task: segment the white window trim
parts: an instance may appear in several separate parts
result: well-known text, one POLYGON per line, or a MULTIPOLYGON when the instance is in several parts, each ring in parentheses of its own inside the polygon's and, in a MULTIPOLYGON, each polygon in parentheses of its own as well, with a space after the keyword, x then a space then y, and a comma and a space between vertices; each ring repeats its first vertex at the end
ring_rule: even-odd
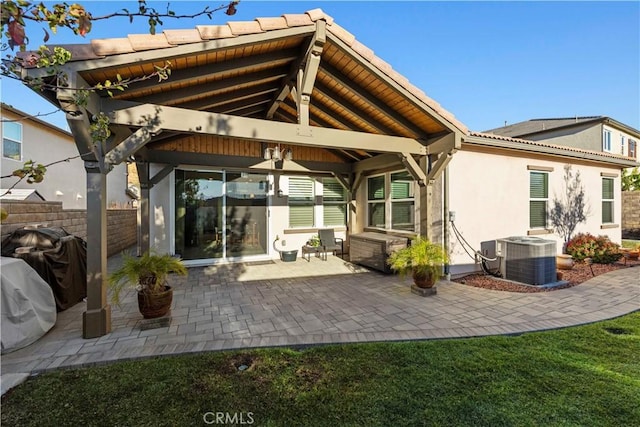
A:
POLYGON ((612 144, 611 139, 612 133, 609 129, 605 129, 603 130, 602 143, 602 147, 603 151, 607 152, 611 152, 612 150, 612 144))
POLYGON ((603 219, 604 213, 604 209, 601 213, 601 222, 603 225, 608 224, 614 224, 615 222, 615 179, 612 177, 602 176, 602 187, 604 190, 604 184, 605 180, 611 180, 613 188, 612 189, 612 199, 605 199, 603 194, 602 198, 602 202, 611 202, 611 222, 604 222, 603 219))
POLYGON ((320 208, 321 213, 319 218, 323 218, 321 222, 324 227, 346 227, 348 220, 347 214, 348 210, 347 208, 348 202, 348 195, 346 190, 340 183, 336 178, 324 178, 320 180, 320 185, 321 187, 318 194, 320 194, 322 198, 320 208), (344 219, 344 223, 339 225, 333 224, 327 224, 324 214, 324 209, 326 205, 333 206, 337 206, 341 205, 344 206, 345 212, 344 219), (325 201, 324 194, 325 180, 333 180, 337 182, 343 190, 342 195, 343 195, 343 199, 339 201, 325 201))
POLYGON ((370 214, 372 204, 381 204, 385 207, 384 229, 389 229, 390 218, 388 218, 387 209, 387 201, 389 197, 389 180, 386 173, 381 173, 383 174, 378 174, 367 176, 366 183, 366 187, 365 192, 367 205, 365 221, 366 227, 371 228, 381 228, 369 224, 370 214), (374 200, 369 200, 369 185, 370 179, 374 178, 384 176, 384 199, 374 200))
POLYGON ((401 171, 389 172, 389 187, 390 189, 388 198, 390 202, 389 209, 389 225, 392 230, 393 228, 393 203, 409 202, 413 202, 414 217, 413 230, 409 230, 397 229, 403 231, 414 232, 417 228, 415 212, 416 199, 415 194, 416 196, 415 179, 413 182, 413 188, 411 188, 411 192, 412 197, 406 198, 399 198, 395 199, 392 197, 391 184, 391 176, 397 173, 408 172, 405 170, 399 170, 401 171))
MULTIPOLYGON (((321 210, 322 206, 318 207, 316 203, 316 197, 318 193, 317 180, 312 177, 306 176, 289 176, 287 180, 288 189, 287 210, 288 219, 287 220, 287 229, 295 230, 296 229, 302 229, 315 228, 319 222, 319 210, 321 210), (312 182, 313 195, 312 193, 310 204, 312 207, 313 216, 312 220, 312 224, 309 226, 291 226, 291 213, 290 209, 291 205, 291 179, 305 179, 312 182)), ((304 202, 303 206, 309 206, 309 204, 305 203, 304 202)))
POLYGON ((624 135, 621 135, 621 150, 620 154, 624 156, 625 154, 625 143, 626 139, 624 135))
POLYGON ((2 137, 3 141, 2 152, 2 158, 7 160, 21 162, 23 161, 23 144, 24 136, 23 127, 22 123, 10 122, 19 126, 20 132, 20 139, 19 141, 9 137, 5 136, 4 128, 4 124, 3 122, 2 137), (18 143, 20 147, 20 154, 19 159, 15 159, 10 157, 5 156, 4 151, 4 139, 18 143))
POLYGON ((529 194, 531 190, 531 178, 532 174, 539 174, 547 176, 546 182, 547 186, 546 190, 547 196, 546 198, 532 198, 530 193, 529 196, 529 221, 528 225, 530 230, 543 230, 548 228, 548 214, 547 214, 549 207, 549 180, 550 176, 548 171, 534 170, 530 170, 529 177, 529 194), (545 201, 545 222, 544 226, 540 226, 534 227, 531 226, 531 214, 530 210, 531 202, 535 201, 545 201))
POLYGON ((392 199, 391 190, 391 175, 397 173, 407 172, 405 168, 367 176, 366 187, 365 191, 366 197, 365 227, 367 228, 382 229, 380 228, 369 224, 370 204, 383 204, 385 209, 384 230, 388 231, 409 232, 406 230, 392 228, 392 204, 395 202, 399 202, 414 201, 414 233, 419 229, 419 214, 418 216, 419 208, 418 204, 419 200, 415 197, 418 192, 416 186, 417 184, 414 180, 413 198, 399 199, 392 199), (369 179, 373 178, 383 176, 384 178, 384 184, 385 196, 384 200, 377 200, 371 201, 368 199, 369 189, 369 179))

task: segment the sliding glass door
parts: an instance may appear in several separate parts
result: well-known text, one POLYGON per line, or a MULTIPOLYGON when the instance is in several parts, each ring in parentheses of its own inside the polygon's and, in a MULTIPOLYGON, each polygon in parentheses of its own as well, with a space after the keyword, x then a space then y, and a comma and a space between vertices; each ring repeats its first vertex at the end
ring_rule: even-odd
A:
POLYGON ((175 170, 175 252, 186 260, 234 258, 267 253, 267 198, 269 185, 267 175, 238 172, 175 170))

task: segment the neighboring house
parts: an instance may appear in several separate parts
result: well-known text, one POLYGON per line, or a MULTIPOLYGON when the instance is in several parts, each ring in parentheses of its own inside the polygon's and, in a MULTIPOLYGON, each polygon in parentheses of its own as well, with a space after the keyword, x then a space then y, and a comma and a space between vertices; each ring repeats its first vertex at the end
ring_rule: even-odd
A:
POLYGON ((585 117, 534 119, 486 131, 484 133, 535 141, 543 141, 547 143, 603 152, 611 154, 616 154, 640 161, 640 131, 608 117, 602 116, 585 117))
MULTIPOLYGON (((370 231, 409 238, 418 234, 451 247, 460 271, 478 268, 462 258, 450 232, 448 211, 455 211, 455 223, 477 250, 481 241, 514 235, 546 233, 544 223, 530 218, 532 206, 538 209, 543 197, 532 198, 532 182, 540 179, 547 199, 558 189, 564 165, 570 163, 582 172, 595 217, 584 229, 619 232, 619 206, 620 168, 636 164, 630 159, 615 155, 473 133, 318 8, 307 13, 179 30, 92 41, 90 45, 68 46, 73 56, 63 68, 71 80, 95 84, 106 78, 137 79, 157 63, 172 62, 171 77, 161 82, 140 79, 121 93, 92 93, 85 108, 71 105, 63 92, 46 97, 58 105, 77 109, 68 117, 75 139, 86 142, 86 124, 101 111, 108 116, 114 139, 88 171, 88 267, 90 278, 84 337, 102 336, 109 331, 109 307, 104 294, 105 252, 101 243, 106 233, 103 211, 104 186, 113 176, 109 168, 135 156, 140 188, 141 248, 179 254, 193 265, 278 258, 278 249, 298 249, 321 228, 332 228, 349 243, 352 235, 370 231), (599 204, 608 208, 606 218, 599 204)), ((25 76, 48 78, 47 69, 26 69, 25 76)))
MULTIPOLYGON (((38 195, 45 200, 62 202, 64 209, 84 209, 86 205, 86 175, 83 162, 78 156, 78 150, 71 133, 21 111, 2 102, 0 112, 2 119, 0 134, 2 138, 2 158, 1 162, 2 176, 9 175, 15 170, 22 168, 26 161, 31 160, 37 163, 46 164, 65 159, 73 158, 67 162, 58 163, 49 167, 42 182, 30 184, 23 180, 14 188, 25 190, 37 190, 38 195)), ((132 199, 125 194, 127 178, 125 165, 119 165, 113 172, 113 180, 109 182, 107 205, 122 207, 130 203, 132 199)), ((2 194, 18 180, 15 176, 1 180, 2 194)), ((2 198, 17 198, 15 193, 2 198)))

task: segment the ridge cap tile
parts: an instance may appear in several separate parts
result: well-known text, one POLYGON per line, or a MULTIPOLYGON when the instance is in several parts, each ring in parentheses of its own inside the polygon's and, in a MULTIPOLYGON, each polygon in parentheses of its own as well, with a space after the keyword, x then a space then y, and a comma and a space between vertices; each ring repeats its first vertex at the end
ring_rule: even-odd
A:
POLYGON ((304 13, 302 14, 283 14, 282 16, 286 21, 289 27, 303 26, 308 25, 312 25, 314 22, 309 16, 308 14, 304 13))
POLYGON ((197 25, 196 28, 200 34, 201 38, 204 40, 212 40, 226 38, 230 38, 237 37, 233 33, 228 25, 225 24, 221 25, 197 25))
POLYGON ((265 31, 281 29, 285 29, 289 27, 284 17, 261 17, 255 19, 259 23, 262 30, 265 31))
POLYGON ((260 25, 258 21, 255 20, 251 21, 231 21, 227 23, 229 27, 234 35, 242 35, 262 33, 264 32, 260 25))

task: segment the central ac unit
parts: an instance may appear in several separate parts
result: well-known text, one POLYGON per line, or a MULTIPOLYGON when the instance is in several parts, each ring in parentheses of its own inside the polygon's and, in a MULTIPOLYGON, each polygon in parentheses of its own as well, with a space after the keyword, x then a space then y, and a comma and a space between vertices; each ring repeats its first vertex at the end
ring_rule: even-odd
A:
POLYGON ((557 281, 556 270, 556 242, 552 240, 547 240, 535 237, 523 236, 496 239, 496 254, 500 261, 500 271, 505 279, 533 285, 543 285, 557 281))

